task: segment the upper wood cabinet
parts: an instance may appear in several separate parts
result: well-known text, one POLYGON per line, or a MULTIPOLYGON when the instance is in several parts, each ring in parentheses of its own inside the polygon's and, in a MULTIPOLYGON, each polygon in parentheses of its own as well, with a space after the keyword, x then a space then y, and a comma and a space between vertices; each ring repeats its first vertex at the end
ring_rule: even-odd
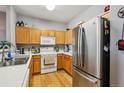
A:
POLYGON ((56 40, 56 44, 65 44, 65 32, 63 31, 56 31, 55 34, 56 40))
POLYGON ((41 31, 41 36, 48 36, 49 35, 48 31, 41 31))
POLYGON ((71 34, 72 35, 71 31, 63 31, 49 30, 43 30, 45 31, 41 30, 40 30, 36 28, 21 27, 16 27, 16 43, 19 44, 40 44, 40 36, 51 36, 56 37, 56 44, 65 44, 65 40, 66 40, 66 44, 71 44, 72 40, 71 34), (66 36, 68 38, 65 38, 65 33, 67 33, 66 36))
POLYGON ((30 28, 24 27, 16 27, 16 43, 19 44, 26 44, 30 43, 30 28))
POLYGON ((72 30, 69 30, 68 35, 68 43, 71 44, 72 44, 72 30))
POLYGON ((72 44, 72 30, 68 30, 67 32, 66 30, 65 37, 65 44, 72 44))
POLYGON ((55 31, 51 30, 44 30, 46 31, 41 31, 41 36, 53 36, 54 38, 55 34, 55 31))
POLYGON ((40 44, 40 30, 35 28, 31 28, 30 31, 30 44, 40 44))
POLYGON ((53 30, 48 30, 48 36, 53 36, 54 38, 55 34, 55 31, 53 30))

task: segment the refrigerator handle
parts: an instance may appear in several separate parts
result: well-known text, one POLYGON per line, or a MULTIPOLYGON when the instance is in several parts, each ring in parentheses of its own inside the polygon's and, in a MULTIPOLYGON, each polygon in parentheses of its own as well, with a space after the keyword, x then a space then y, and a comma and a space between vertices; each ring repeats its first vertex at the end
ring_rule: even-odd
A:
POLYGON ((82 26, 80 29, 80 57, 81 63, 81 67, 83 67, 83 58, 82 51, 83 53, 82 48, 83 50, 82 43, 82 37, 83 39, 82 34, 82 26))
POLYGON ((79 61, 78 67, 80 64, 80 28, 79 26, 78 37, 78 54, 77 52, 78 58, 78 63, 79 61))
POLYGON ((85 55, 85 38, 84 40, 85 36, 84 28, 81 28, 81 36, 80 41, 81 39, 80 48, 80 52, 81 62, 81 66, 84 67, 85 55))
POLYGON ((98 81, 97 79, 95 80, 94 80, 84 75, 75 69, 74 70, 75 72, 89 81, 95 84, 97 84, 97 80, 98 81))

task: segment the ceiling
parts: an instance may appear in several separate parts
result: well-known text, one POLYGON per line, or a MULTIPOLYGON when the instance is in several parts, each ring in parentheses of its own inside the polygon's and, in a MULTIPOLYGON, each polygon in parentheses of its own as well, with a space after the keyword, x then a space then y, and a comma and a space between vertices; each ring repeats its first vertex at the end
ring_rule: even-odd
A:
POLYGON ((56 5, 55 10, 51 11, 48 11, 45 7, 44 5, 18 5, 14 6, 14 7, 17 13, 18 14, 26 16, 35 17, 33 18, 38 18, 46 20, 59 22, 64 23, 68 23, 70 21, 79 14, 84 11, 90 7, 90 5, 56 5))

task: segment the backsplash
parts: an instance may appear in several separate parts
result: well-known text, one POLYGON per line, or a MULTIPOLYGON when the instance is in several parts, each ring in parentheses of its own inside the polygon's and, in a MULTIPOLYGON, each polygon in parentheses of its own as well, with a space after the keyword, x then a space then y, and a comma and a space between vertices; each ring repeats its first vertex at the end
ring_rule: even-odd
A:
POLYGON ((24 51, 29 52, 31 51, 32 47, 34 48, 38 48, 39 50, 50 47, 53 48, 54 51, 56 51, 56 48, 55 47, 59 48, 59 51, 64 51, 64 46, 66 45, 50 45, 52 46, 46 45, 43 46, 39 45, 17 45, 17 49, 19 50, 20 48, 24 48, 24 51))

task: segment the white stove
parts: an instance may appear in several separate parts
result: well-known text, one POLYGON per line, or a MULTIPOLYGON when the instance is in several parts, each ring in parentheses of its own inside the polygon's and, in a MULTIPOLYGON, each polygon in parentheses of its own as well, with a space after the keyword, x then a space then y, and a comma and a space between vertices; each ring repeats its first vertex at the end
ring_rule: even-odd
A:
POLYGON ((41 74, 46 73, 57 71, 57 53, 55 52, 53 47, 45 47, 40 49, 41 55, 41 74))

